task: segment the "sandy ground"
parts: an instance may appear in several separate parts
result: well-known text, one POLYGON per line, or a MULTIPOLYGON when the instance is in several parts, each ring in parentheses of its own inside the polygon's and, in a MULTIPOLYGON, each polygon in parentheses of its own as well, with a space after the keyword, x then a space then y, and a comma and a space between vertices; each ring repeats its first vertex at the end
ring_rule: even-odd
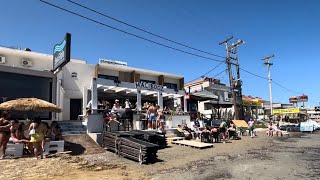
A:
POLYGON ((320 174, 320 151, 318 148, 320 144, 320 133, 308 134, 295 133, 287 137, 268 137, 260 133, 257 137, 253 138, 245 137, 238 141, 234 140, 229 143, 223 144, 214 144, 214 148, 204 149, 196 149, 182 146, 172 145, 165 149, 159 150, 158 155, 159 161, 153 164, 144 165, 140 165, 136 162, 122 158, 119 158, 112 153, 108 152, 92 155, 73 156, 66 154, 57 155, 41 160, 36 160, 32 158, 25 158, 5 160, 0 161, 1 172, 0 179, 56 179, 60 180, 75 179, 128 179, 151 179, 155 180, 159 179, 181 179, 185 180, 194 179, 279 179, 317 179, 320 174))

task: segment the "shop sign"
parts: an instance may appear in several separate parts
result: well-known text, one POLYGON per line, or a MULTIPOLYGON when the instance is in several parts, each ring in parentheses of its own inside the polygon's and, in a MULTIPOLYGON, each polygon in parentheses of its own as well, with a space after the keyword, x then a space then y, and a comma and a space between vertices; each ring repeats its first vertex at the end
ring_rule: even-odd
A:
POLYGON ((285 109, 273 109, 273 114, 290 114, 299 113, 300 111, 300 109, 298 108, 289 108, 285 109))
POLYGON ((198 85, 189 87, 190 89, 190 93, 194 93, 203 91, 203 86, 201 85, 198 85))
POLYGON ((308 96, 306 95, 301 95, 303 96, 298 96, 298 102, 308 102, 308 96))
POLYGON ((109 60, 104 59, 100 58, 99 61, 100 64, 112 64, 117 65, 128 66, 128 63, 126 62, 121 61, 109 60))
POLYGON ((298 101, 298 97, 296 96, 292 96, 289 98, 289 102, 292 103, 297 103, 298 101))
POLYGON ((53 49, 53 72, 60 68, 61 68, 67 64, 70 60, 70 56, 71 40, 71 34, 67 33, 64 39, 60 44, 56 44, 53 49))
POLYGON ((138 88, 145 88, 150 90, 163 91, 163 87, 162 85, 152 84, 154 83, 140 82, 135 82, 135 87, 138 88))

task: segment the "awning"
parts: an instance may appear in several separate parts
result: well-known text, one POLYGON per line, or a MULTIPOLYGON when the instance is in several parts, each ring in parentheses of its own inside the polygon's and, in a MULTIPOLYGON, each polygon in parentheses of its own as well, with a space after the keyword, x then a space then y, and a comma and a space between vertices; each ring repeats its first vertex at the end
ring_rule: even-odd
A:
POLYGON ((233 104, 232 102, 228 102, 215 100, 207 100, 202 103, 207 104, 211 104, 215 107, 222 107, 226 108, 234 106, 233 105, 233 104))
POLYGON ((218 96, 208 91, 204 90, 202 91, 191 93, 191 98, 196 100, 201 101, 216 99, 216 100, 219 99, 218 96))

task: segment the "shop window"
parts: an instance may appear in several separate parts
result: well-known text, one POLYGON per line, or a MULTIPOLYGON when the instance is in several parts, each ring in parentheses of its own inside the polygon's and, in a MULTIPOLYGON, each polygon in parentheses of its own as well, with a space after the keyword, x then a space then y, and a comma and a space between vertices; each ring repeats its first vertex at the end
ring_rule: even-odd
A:
POLYGON ((103 75, 99 74, 98 77, 99 78, 111 80, 118 81, 118 77, 117 76, 103 75))
POLYGON ((178 89, 177 84, 169 83, 164 83, 164 86, 166 86, 166 88, 171 89, 178 89))
POLYGON ((147 80, 140 80, 140 82, 144 82, 153 84, 157 84, 156 83, 155 81, 147 80))

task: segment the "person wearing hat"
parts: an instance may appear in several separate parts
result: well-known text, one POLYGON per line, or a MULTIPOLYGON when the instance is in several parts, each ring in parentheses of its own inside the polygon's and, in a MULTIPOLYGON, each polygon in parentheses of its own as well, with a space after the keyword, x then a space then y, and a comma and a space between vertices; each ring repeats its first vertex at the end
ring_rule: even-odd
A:
POLYGON ((121 108, 122 110, 122 108, 119 103, 119 100, 117 99, 116 98, 115 103, 112 108, 111 112, 113 113, 117 113, 117 110, 118 112, 121 108))

